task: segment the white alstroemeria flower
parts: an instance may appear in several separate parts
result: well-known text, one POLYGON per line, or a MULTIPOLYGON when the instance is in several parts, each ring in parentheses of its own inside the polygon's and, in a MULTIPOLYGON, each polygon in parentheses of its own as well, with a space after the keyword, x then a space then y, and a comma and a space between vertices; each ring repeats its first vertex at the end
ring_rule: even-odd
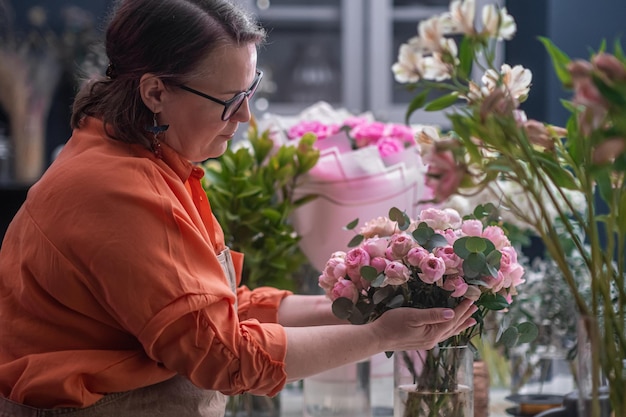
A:
POLYGON ((496 5, 492 4, 488 4, 483 7, 482 12, 482 18, 483 30, 489 37, 494 38, 496 37, 499 31, 500 23, 500 14, 496 5))
POLYGON ((512 68, 507 64, 503 64, 501 67, 501 73, 499 74, 495 71, 491 69, 486 71, 481 80, 488 92, 492 92, 497 88, 501 81, 502 86, 507 90, 512 98, 521 102, 527 98, 532 80, 532 72, 520 65, 517 65, 512 68))
POLYGON ((509 14, 504 6, 500 11, 500 25, 498 34, 497 39, 502 40, 508 40, 512 39, 516 32, 517 28, 514 18, 509 14))
POLYGON ((440 53, 433 53, 433 55, 424 57, 418 62, 419 71, 424 79, 429 80, 442 81, 451 78, 450 70, 449 66, 442 61, 440 53))
POLYGON ((475 15, 475 0, 453 0, 450 5, 450 14, 454 27, 460 32, 464 34, 470 35, 475 33, 474 23, 475 15))
POLYGON ((512 16, 508 14, 506 8, 499 9, 496 5, 490 4, 483 7, 482 12, 483 31, 487 33, 489 37, 495 38, 499 40, 510 40, 516 32, 516 25, 512 16))
POLYGON ((423 59, 423 55, 419 52, 410 44, 402 44, 399 49, 398 61, 392 65, 392 71, 394 74, 395 80, 400 83, 415 83, 419 81, 421 77, 421 73, 419 69, 420 64, 423 59))
POLYGON ((416 134, 415 139, 419 146, 421 154, 424 155, 428 154, 434 147, 436 143, 441 140, 440 132, 437 127, 429 125, 422 126, 420 131, 416 134))
POLYGON ((507 64, 502 64, 501 70, 503 77, 503 82, 513 98, 521 102, 527 98, 529 92, 532 79, 532 72, 520 65, 517 65, 512 68, 507 64))
POLYGON ((473 102, 480 101, 486 97, 491 93, 487 87, 482 87, 470 80, 469 85, 469 91, 466 97, 463 97, 469 102, 473 102))
POLYGON ((446 34, 446 27, 445 20, 443 20, 438 16, 434 16, 430 18, 419 22, 418 26, 419 44, 424 50, 424 52, 439 52, 444 44, 444 37, 446 34))

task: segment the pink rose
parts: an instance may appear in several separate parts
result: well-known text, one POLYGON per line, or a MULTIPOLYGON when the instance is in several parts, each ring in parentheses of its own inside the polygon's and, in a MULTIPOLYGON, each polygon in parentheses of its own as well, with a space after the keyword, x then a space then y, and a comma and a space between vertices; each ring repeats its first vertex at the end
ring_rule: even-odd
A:
POLYGON ((510 268, 506 273, 503 273, 504 280, 503 285, 504 288, 514 288, 520 285, 526 281, 523 278, 525 272, 523 267, 518 264, 513 264, 510 268))
POLYGON ((447 229, 443 231, 438 232, 441 233, 444 237, 449 245, 453 246, 455 241, 461 236, 462 232, 458 229, 447 229))
POLYGON ((296 139, 301 138, 304 134, 308 133, 312 133, 316 135, 318 140, 324 139, 335 134, 339 131, 339 127, 336 125, 327 125, 322 123, 318 121, 302 121, 297 124, 293 126, 288 130, 287 135, 289 139, 296 139))
POLYGON ((418 267, 422 271, 418 275, 420 279, 424 282, 429 284, 433 284, 443 277, 446 268, 443 260, 439 258, 432 254, 429 254, 429 256, 425 257, 420 263, 418 267))
POLYGON ((400 285, 405 283, 409 280, 410 276, 410 271, 405 265, 400 262, 392 261, 386 267, 384 271, 385 278, 381 286, 392 285, 400 285))
POLYGON ((344 126, 350 127, 351 129, 359 125, 367 124, 371 122, 368 118, 361 116, 350 116, 345 119, 342 124, 344 126))
POLYGON ((351 249, 347 254, 345 261, 347 273, 351 278, 356 279, 361 277, 360 272, 360 268, 363 266, 369 265, 371 259, 369 254, 363 248, 359 247, 351 249))
POLYGON ((369 254, 371 258, 377 257, 381 257, 385 256, 385 252, 387 248, 388 244, 388 238, 382 238, 374 237, 365 240, 362 244, 361 247, 369 254))
POLYGON ((459 213, 452 209, 444 209, 444 210, 431 207, 421 211, 418 217, 419 218, 418 222, 425 222, 430 227, 435 230, 442 231, 451 228, 458 228, 461 223, 461 219, 459 213))
POLYGON ((396 229, 397 223, 385 217, 380 216, 369 221, 368 220, 358 233, 362 234, 366 238, 370 238, 376 236, 380 237, 391 236, 396 229))
POLYGON ((345 276, 346 272, 345 257, 345 252, 335 252, 327 262, 324 268, 323 273, 333 277, 338 278, 345 276))
POLYGON ((459 256, 455 254, 452 246, 437 247, 432 253, 443 260, 446 267, 445 275, 457 274, 457 273, 461 272, 461 267, 463 260, 459 256))
POLYGON ((358 124, 351 130, 350 134, 356 142, 356 146, 360 148, 376 143, 383 135, 385 127, 385 124, 381 122, 373 122, 365 124, 358 124))
POLYGON ((418 266, 424 258, 429 256, 430 252, 424 248, 420 246, 416 246, 411 248, 407 254, 407 262, 412 266, 418 266))
POLYGON ((451 297, 460 297, 465 295, 467 291, 469 286, 462 277, 458 276, 447 277, 444 281, 443 289, 452 292, 451 297))
POLYGON ((400 152, 405 149, 404 143, 399 139, 391 137, 384 137, 380 139, 376 142, 377 148, 381 157, 386 157, 400 152))
POLYGON ((478 220, 474 220, 470 219, 471 220, 465 220, 462 224, 461 229, 464 235, 468 236, 481 237, 483 230, 483 226, 482 222, 478 220))
POLYGON ((318 286, 324 290, 326 294, 329 294, 332 289, 337 282, 338 278, 328 274, 324 273, 322 273, 318 278, 318 286))
POLYGON ((512 270, 517 263, 517 253, 515 249, 511 246, 507 246, 500 249, 502 255, 500 263, 500 271, 507 273, 512 270))
POLYGON ((389 259, 401 259, 406 256, 410 249, 412 249, 416 244, 413 237, 405 233, 400 233, 392 236, 389 248, 391 251, 393 257, 389 259))
POLYGON ((482 233, 482 237, 489 239, 494 245, 498 250, 511 245, 510 241, 504 233, 503 229, 497 226, 487 226, 482 233))
POLYGON ((482 294, 482 292, 479 287, 478 287, 474 285, 469 285, 465 294, 464 293, 465 298, 475 301, 479 299, 482 294))
POLYGON ((480 279, 485 283, 485 287, 489 289, 494 293, 496 293, 502 289, 504 285, 505 281, 503 272, 498 270, 497 277, 489 276, 484 276, 480 279))
POLYGON ((383 272, 389 263, 391 261, 389 261, 383 257, 375 257, 371 259, 371 261, 370 266, 374 267, 379 274, 383 272))
POLYGON ((357 288, 352 281, 344 279, 340 279, 335 285, 332 289, 330 297, 332 301, 336 300, 338 298, 348 298, 354 303, 358 302, 359 293, 357 288))
POLYGON ((400 140, 404 143, 411 145, 415 144, 416 142, 415 136, 412 128, 404 124, 389 123, 385 126, 384 133, 385 136, 395 138, 400 140))

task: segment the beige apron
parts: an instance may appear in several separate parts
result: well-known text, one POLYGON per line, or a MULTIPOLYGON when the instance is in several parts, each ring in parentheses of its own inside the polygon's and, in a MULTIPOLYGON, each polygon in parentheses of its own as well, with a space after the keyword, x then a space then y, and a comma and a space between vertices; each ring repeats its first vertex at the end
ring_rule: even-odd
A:
MULTIPOLYGON (((106 395, 96 403, 86 408, 73 408, 39 409, 16 403, 4 398, 0 398, 0 417, 139 417, 223 417, 225 413, 226 396, 216 391, 200 389, 182 376, 176 376, 168 380, 151 386, 130 391, 106 395)), ((229 280, 231 288, 236 292, 236 278, 230 250, 227 248, 217 256, 224 271, 229 280)))

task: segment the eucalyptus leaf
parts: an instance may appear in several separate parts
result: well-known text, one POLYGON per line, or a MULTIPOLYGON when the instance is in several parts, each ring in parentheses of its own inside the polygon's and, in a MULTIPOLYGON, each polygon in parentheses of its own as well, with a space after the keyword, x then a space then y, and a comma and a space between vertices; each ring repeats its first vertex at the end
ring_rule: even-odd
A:
POLYGON ((334 315, 340 319, 346 320, 350 318, 354 309, 354 303, 350 299, 342 297, 338 297, 332 304, 332 311, 334 315))
POLYGON ((514 327, 508 327, 502 334, 500 338, 496 341, 496 345, 503 345, 507 347, 507 348, 511 348, 515 346, 518 342, 519 336, 519 331, 514 327))
POLYGON ((350 247, 356 247, 363 242, 364 238, 364 236, 360 234, 356 235, 355 235, 349 242, 347 246, 350 247))
POLYGON ((538 326, 531 322, 524 322, 520 323, 516 326, 519 334, 518 343, 529 343, 535 340, 539 336, 539 331, 538 326))
POLYGON ((370 282, 375 280, 378 276, 379 275, 377 270, 373 267, 368 265, 365 265, 360 268, 359 272, 364 279, 370 282))

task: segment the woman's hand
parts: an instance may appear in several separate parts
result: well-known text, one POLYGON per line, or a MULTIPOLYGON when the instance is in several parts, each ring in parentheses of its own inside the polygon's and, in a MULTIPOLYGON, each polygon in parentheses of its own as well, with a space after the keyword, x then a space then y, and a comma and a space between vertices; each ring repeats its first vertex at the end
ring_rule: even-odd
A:
POLYGON ((450 319, 451 310, 442 308, 423 309, 409 308, 399 308, 387 311, 381 317, 371 324, 381 344, 381 351, 431 349, 438 343, 451 337, 476 324, 476 320, 470 317, 477 309, 471 300, 465 300, 454 309, 454 317, 450 319))
POLYGON ((363 325, 333 325, 306 327, 285 327, 287 337, 286 372, 290 381, 296 380, 349 363, 358 361, 384 351, 430 349, 439 342, 453 336, 476 323, 470 316, 477 310, 470 300, 462 302, 455 310, 440 308, 428 309, 400 308, 388 311, 374 322, 363 325))

